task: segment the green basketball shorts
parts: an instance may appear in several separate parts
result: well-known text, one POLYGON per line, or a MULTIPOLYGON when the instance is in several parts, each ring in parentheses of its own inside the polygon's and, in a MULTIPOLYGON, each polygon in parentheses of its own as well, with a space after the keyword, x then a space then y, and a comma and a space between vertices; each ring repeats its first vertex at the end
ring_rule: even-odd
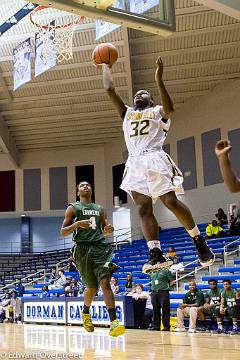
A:
POLYGON ((98 288, 100 280, 107 275, 111 275, 111 274, 120 267, 112 262, 113 254, 112 248, 110 244, 104 243, 84 243, 80 244, 78 243, 71 249, 72 256, 83 281, 85 285, 89 288, 98 288))

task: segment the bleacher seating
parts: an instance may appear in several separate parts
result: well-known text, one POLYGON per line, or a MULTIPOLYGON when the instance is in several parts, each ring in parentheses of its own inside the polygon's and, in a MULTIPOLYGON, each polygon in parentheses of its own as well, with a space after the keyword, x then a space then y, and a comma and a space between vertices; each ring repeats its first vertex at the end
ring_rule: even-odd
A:
MULTIPOLYGON (((32 274, 40 270, 49 269, 54 266, 59 262, 69 257, 69 250, 60 250, 40 254, 36 254, 0 256, 0 287, 4 279, 5 284, 11 283, 14 279, 32 274)), ((120 292, 124 293, 126 279, 128 273, 132 273, 134 284, 139 283, 144 285, 144 290, 148 291, 150 289, 149 285, 150 279, 147 275, 142 273, 142 266, 148 259, 148 250, 146 242, 144 239, 132 241, 132 244, 123 244, 122 247, 114 252, 114 261, 121 267, 115 274, 119 281, 120 292)), ((187 272, 199 265, 198 263, 187 265, 188 263, 197 260, 197 253, 190 237, 184 228, 181 227, 177 228, 163 230, 160 235, 162 249, 165 254, 168 250, 169 246, 174 246, 179 257, 186 267, 187 272)), ((202 282, 196 286, 200 289, 205 290, 209 289, 207 282, 212 277, 216 278, 220 281, 227 278, 233 280, 233 288, 240 288, 240 260, 235 260, 234 266, 223 268, 225 267, 219 267, 219 275, 215 276, 202 276, 202 282)), ((239 238, 235 236, 227 236, 222 238, 211 239, 207 240, 209 245, 217 255, 217 259, 222 261, 223 257, 224 246, 239 238)), ((171 307, 174 311, 184 297, 184 293, 171 293, 171 307)), ((27 296, 40 294, 43 283, 38 283, 33 285, 33 289, 25 291, 27 296)), ((75 273, 65 272, 66 276, 70 276, 79 279, 79 273, 75 273)), ((199 229, 204 233, 207 224, 200 224, 199 229)), ((185 285, 185 290, 188 290, 188 285, 185 285)), ((52 294, 57 292, 52 289, 52 294)), ((222 288, 222 282, 218 285, 222 288)), ((37 280, 38 276, 32 278, 37 280)), ((64 293, 61 290, 59 294, 64 293)))

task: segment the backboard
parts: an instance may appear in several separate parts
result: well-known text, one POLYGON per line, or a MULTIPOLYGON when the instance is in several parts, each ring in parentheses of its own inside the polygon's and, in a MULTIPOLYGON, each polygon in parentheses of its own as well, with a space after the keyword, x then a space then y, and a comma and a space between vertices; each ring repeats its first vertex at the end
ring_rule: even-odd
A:
POLYGON ((94 0, 52 0, 50 4, 48 0, 39 0, 38 3, 42 5, 46 5, 61 10, 92 18, 99 19, 131 28, 163 36, 169 36, 176 30, 175 19, 175 13, 174 0, 162 0, 156 1, 152 0, 148 1, 144 0, 129 0, 123 1, 125 5, 125 10, 114 7, 118 1, 104 0, 92 1, 94 0), (151 3, 155 5, 152 8, 148 10, 151 3), (112 2, 113 6, 105 8, 112 2))

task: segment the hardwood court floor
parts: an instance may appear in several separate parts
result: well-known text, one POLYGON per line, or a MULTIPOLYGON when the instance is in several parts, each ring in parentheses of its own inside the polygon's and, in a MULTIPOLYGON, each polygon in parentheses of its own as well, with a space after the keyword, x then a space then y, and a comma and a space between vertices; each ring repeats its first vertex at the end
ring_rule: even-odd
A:
POLYGON ((156 332, 152 332, 145 330, 127 330, 125 335, 115 339, 109 337, 107 329, 96 328, 93 334, 86 333, 81 327, 75 326, 29 325, 31 324, 18 325, 10 324, 0 324, 0 359, 105 359, 123 360, 136 359, 155 360, 162 359, 167 360, 171 359, 178 360, 209 360, 213 359, 220 360, 240 360, 240 336, 201 334, 197 334, 156 332))

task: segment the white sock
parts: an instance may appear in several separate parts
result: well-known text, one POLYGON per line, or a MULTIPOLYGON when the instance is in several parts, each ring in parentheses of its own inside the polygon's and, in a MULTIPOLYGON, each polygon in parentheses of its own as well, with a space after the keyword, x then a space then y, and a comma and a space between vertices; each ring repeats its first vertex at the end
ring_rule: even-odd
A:
POLYGON ((147 243, 149 250, 154 249, 152 248, 157 248, 161 249, 160 245, 160 241, 158 240, 151 240, 153 241, 148 241, 147 243))
POLYGON ((218 322, 218 328, 222 330, 223 328, 222 323, 220 322, 218 322))
POLYGON ((194 225, 196 226, 192 229, 191 230, 187 230, 187 231, 192 238, 194 238, 196 236, 200 235, 200 232, 197 225, 194 225))

